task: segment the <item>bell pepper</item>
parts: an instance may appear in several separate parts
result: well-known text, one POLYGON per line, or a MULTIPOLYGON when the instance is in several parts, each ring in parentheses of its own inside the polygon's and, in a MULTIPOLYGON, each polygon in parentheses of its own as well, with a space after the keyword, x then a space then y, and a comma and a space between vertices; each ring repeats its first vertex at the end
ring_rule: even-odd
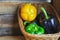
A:
POLYGON ((44 18, 43 22, 44 27, 46 30, 47 35, 49 33, 56 33, 57 31, 57 22, 53 16, 48 16, 48 15, 44 7, 42 6, 41 5, 40 9, 44 14, 45 16, 45 20, 44 18))
POLYGON ((44 28, 40 27, 36 32, 35 30, 35 34, 44 34, 45 32, 44 28))
POLYGON ((35 6, 34 7, 31 3, 27 3, 25 4, 21 7, 20 14, 22 19, 28 21, 32 21, 36 18, 37 14, 37 10, 35 6))
POLYGON ((26 29, 26 32, 33 34, 44 34, 44 28, 40 26, 40 27, 34 22, 30 23, 30 24, 26 26, 25 31, 26 29))

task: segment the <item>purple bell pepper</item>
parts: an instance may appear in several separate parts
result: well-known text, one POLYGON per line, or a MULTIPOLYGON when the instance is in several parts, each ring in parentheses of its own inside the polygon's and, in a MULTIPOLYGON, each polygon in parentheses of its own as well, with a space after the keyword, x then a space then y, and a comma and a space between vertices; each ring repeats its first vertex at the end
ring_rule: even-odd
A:
POLYGON ((56 19, 52 16, 48 16, 48 15, 44 7, 42 6, 41 5, 40 9, 44 14, 45 15, 45 19, 43 21, 43 25, 47 34, 54 33, 58 32, 57 31, 57 23, 56 19))

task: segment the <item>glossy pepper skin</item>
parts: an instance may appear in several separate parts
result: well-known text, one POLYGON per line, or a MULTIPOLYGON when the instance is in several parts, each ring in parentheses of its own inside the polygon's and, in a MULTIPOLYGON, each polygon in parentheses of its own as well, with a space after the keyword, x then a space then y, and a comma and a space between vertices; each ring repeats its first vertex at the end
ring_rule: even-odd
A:
POLYGON ((25 28, 26 32, 33 34, 44 34, 44 28, 40 27, 34 22, 32 23, 31 23, 25 28))
POLYGON ((55 19, 53 18, 55 17, 51 17, 51 18, 47 20, 47 19, 43 21, 44 28, 46 29, 46 33, 48 34, 51 33, 49 34, 56 33, 58 31, 57 28, 57 23, 55 19))
POLYGON ((45 17, 45 18, 42 22, 47 34, 54 33, 58 32, 57 31, 57 22, 53 16, 48 16, 48 15, 44 7, 42 6, 41 5, 40 10, 44 13, 45 17))
POLYGON ((37 15, 37 10, 35 6, 30 3, 25 3, 27 4, 22 5, 20 12, 21 17, 22 19, 27 21, 31 21, 35 20, 35 19, 37 15))

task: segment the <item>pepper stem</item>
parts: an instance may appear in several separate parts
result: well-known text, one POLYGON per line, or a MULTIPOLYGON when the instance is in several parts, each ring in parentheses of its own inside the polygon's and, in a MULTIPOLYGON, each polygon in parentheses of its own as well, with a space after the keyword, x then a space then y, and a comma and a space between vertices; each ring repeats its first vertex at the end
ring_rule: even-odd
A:
POLYGON ((44 13, 46 19, 49 19, 49 17, 44 7, 42 5, 40 8, 43 13, 44 13))
POLYGON ((24 25, 25 25, 30 22, 26 21, 25 20, 24 25))

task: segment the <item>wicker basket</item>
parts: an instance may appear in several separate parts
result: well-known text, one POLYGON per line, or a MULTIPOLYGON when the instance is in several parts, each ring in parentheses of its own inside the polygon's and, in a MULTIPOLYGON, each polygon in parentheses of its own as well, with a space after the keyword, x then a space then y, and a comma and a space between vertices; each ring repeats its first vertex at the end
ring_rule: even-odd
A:
MULTIPOLYGON (((21 31, 23 34, 26 40, 58 40, 59 36, 60 38, 60 33, 52 34, 50 34, 38 35, 33 34, 33 35, 26 32, 24 28, 25 26, 24 27, 23 22, 21 18, 20 19, 19 10, 18 13, 18 18, 19 24, 21 31)), ((40 10, 38 8, 41 4, 42 5, 46 8, 49 13, 50 11, 52 15, 55 16, 56 20, 57 18, 58 24, 59 24, 60 24, 59 17, 57 14, 57 13, 53 7, 49 4, 45 3, 32 3, 33 5, 37 7, 38 10, 40 10)), ((58 27, 58 31, 60 32, 59 27, 60 29, 59 25, 56 27, 58 27)), ((23 5, 24 4, 26 3, 23 3, 22 5, 21 3, 19 7, 23 5)), ((37 12, 39 13, 40 11, 37 12)))

